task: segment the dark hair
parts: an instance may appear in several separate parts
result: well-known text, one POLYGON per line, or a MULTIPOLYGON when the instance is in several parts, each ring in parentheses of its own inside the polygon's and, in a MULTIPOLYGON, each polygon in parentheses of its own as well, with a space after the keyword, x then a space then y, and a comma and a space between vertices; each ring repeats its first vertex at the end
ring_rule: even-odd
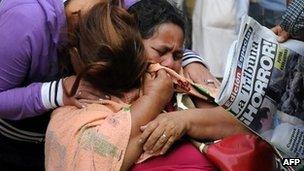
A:
POLYGON ((178 25, 183 31, 184 35, 186 35, 186 19, 180 10, 166 0, 140 0, 140 1, 131 6, 128 10, 129 13, 135 15, 137 18, 140 32, 143 39, 147 39, 153 36, 153 35, 155 31, 161 24, 166 23, 172 23, 178 25))
POLYGON ((259 109, 253 120, 251 124, 252 124, 255 129, 256 127, 256 130, 260 130, 262 128, 261 119, 263 118, 268 119, 268 112, 270 112, 270 109, 267 107, 263 107, 259 109))
POLYGON ((144 52, 144 47, 134 18, 125 10, 119 7, 103 2, 95 5, 85 14, 80 17, 70 37, 67 49, 71 49, 76 48, 78 52, 82 67, 81 71, 77 74, 77 78, 70 94, 71 95, 75 94, 79 84, 80 79, 84 79, 93 85, 97 89, 110 94, 119 95, 119 94, 140 86, 141 79, 146 70, 148 64, 144 52))

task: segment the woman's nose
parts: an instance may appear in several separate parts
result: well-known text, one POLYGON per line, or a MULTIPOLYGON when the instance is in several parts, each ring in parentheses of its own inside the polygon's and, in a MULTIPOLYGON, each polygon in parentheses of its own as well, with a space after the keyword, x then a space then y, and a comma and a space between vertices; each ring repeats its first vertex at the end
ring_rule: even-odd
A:
POLYGON ((172 54, 168 54, 165 58, 160 64, 163 66, 173 69, 174 65, 174 61, 173 56, 172 54))

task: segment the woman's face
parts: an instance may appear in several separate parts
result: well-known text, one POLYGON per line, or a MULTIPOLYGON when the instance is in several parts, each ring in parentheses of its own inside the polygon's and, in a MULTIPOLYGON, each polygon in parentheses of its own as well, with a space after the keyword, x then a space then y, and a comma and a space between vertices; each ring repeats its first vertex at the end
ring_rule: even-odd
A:
POLYGON ((147 39, 144 39, 144 44, 148 58, 148 59, 154 63, 159 63, 163 66, 165 66, 174 70, 177 72, 179 72, 181 68, 181 59, 183 55, 182 47, 183 47, 184 38, 184 34, 181 28, 177 25, 170 23, 164 23, 159 26, 154 32, 153 36, 147 39))

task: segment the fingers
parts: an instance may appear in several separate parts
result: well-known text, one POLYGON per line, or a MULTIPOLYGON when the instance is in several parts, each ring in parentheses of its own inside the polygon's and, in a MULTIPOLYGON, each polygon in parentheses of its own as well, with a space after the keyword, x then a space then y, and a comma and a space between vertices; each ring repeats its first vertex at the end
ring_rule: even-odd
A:
POLYGON ((169 133, 164 132, 159 138, 158 136, 158 139, 156 143, 154 145, 152 149, 152 150, 147 149, 147 150, 144 151, 149 151, 150 154, 161 155, 165 154, 169 148, 173 145, 177 138, 176 136, 169 133))
POLYGON ((278 35, 280 30, 281 30, 281 27, 280 26, 276 26, 271 29, 276 35, 278 35))
POLYGON ((204 84, 201 85, 214 86, 216 88, 218 88, 220 86, 220 82, 214 77, 211 75, 209 75, 211 76, 207 78, 209 79, 204 79, 204 84))
POLYGON ((142 132, 147 128, 146 124, 145 126, 141 126, 140 129, 142 132))
POLYGON ((290 36, 288 32, 282 29, 281 26, 278 25, 271 29, 278 37, 277 40, 278 42, 282 43, 288 40, 290 36))
MULTIPOLYGON (((157 73, 156 78, 156 80, 168 80, 166 81, 172 80, 170 76, 164 69, 160 69, 157 73)), ((172 83, 173 85, 173 82, 172 83)))
POLYGON ((288 40, 290 36, 289 36, 288 32, 287 32, 283 30, 280 34, 279 32, 279 35, 277 36, 279 36, 277 40, 278 42, 282 43, 288 40))
POLYGON ((220 86, 220 82, 212 75, 208 69, 201 64, 193 63, 195 64, 189 64, 185 70, 184 71, 184 76, 185 74, 186 78, 190 78, 194 83, 196 83, 207 86, 211 86, 215 88, 219 88, 220 86))
POLYGON ((146 84, 153 81, 154 79, 154 74, 147 73, 146 75, 145 73, 145 77, 144 80, 145 84, 146 84))
POLYGON ((82 104, 91 104, 98 103, 98 102, 102 103, 102 101, 100 100, 96 101, 98 100, 81 99, 77 100, 82 104))
POLYGON ((203 85, 204 84, 205 84, 204 80, 209 79, 210 79, 211 75, 207 69, 203 69, 205 70, 202 70, 199 76, 194 76, 199 78, 192 78, 195 83, 198 83, 203 85))
POLYGON ((154 121, 151 121, 150 123, 146 125, 144 131, 140 137, 139 141, 141 142, 139 143, 145 143, 149 137, 152 132, 158 127, 158 122, 154 121))
POLYGON ((96 100, 100 99, 101 98, 91 92, 86 90, 80 90, 78 91, 77 92, 75 96, 75 98, 80 99, 96 100))
POLYGON ((163 147, 160 152, 160 156, 161 155, 165 154, 175 141, 175 138, 171 136, 163 147))
POLYGON ((142 137, 143 143, 144 141, 143 150, 151 154, 155 154, 157 155, 161 153, 162 154, 163 154, 167 151, 177 138, 181 136, 181 134, 180 130, 179 130, 174 127, 170 126, 170 124, 158 123, 159 124, 154 123, 152 124, 147 126, 145 130, 146 132, 143 133, 142 137), (172 135, 172 132, 176 132, 174 133, 172 135))
POLYGON ((80 84, 78 88, 78 90, 75 96, 76 98, 81 99, 95 100, 102 99, 109 100, 110 98, 110 96, 105 94, 106 93, 101 92, 97 90, 89 83, 85 81, 81 80, 80 84))
POLYGON ((93 92, 89 90, 81 90, 77 91, 77 92, 75 96, 75 98, 80 99, 95 100, 99 100, 101 99, 106 100, 110 100, 111 98, 110 96, 105 94, 98 91, 93 92))
POLYGON ((157 71, 157 77, 166 77, 167 76, 167 72, 163 69, 161 69, 157 71))
POLYGON ((161 150, 164 146, 166 143, 167 145, 168 140, 171 139, 175 139, 168 133, 164 132, 158 139, 156 143, 154 145, 152 149, 153 152, 157 152, 161 150))
POLYGON ((71 99, 70 97, 70 104, 68 105, 76 106, 78 108, 83 108, 87 106, 85 103, 83 103, 76 99, 72 97, 71 99))
POLYGON ((111 97, 97 90, 91 86, 92 85, 87 82, 82 80, 81 79, 79 85, 75 94, 75 95, 72 96, 69 94, 75 82, 76 78, 76 76, 69 76, 71 77, 66 77, 63 82, 63 91, 64 89, 63 97, 63 101, 64 105, 71 105, 75 106, 79 108, 82 108, 86 106, 86 104, 90 104, 88 101, 84 102, 85 101, 80 101, 80 99, 92 100, 96 100, 94 101, 101 99, 107 100, 111 99, 111 97))
MULTIPOLYGON (((149 137, 145 143, 143 147, 144 151, 150 151, 150 153, 156 152, 157 151, 153 150, 154 147, 158 140, 159 141, 166 141, 167 139, 166 135, 162 133, 164 133, 163 130, 165 129, 158 127, 157 127, 149 137)), ((159 142, 163 144, 165 142, 159 142)))
POLYGON ((161 155, 165 153, 177 139, 184 135, 186 128, 182 121, 171 115, 172 117, 166 113, 167 114, 160 114, 156 119, 145 126, 141 127, 141 129, 145 131, 143 133, 141 136, 141 143, 144 143, 143 148, 143 150, 151 154, 157 155, 161 155))
POLYGON ((217 78, 213 77, 214 84, 213 84, 215 88, 220 88, 221 83, 220 82, 217 78))

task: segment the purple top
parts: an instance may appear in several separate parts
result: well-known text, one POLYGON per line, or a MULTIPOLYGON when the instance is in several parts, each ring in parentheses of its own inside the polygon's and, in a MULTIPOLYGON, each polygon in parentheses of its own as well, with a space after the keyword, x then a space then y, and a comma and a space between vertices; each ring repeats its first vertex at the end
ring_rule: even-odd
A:
POLYGON ((130 7, 135 4, 135 3, 139 1, 140 0, 124 0, 124 8, 128 9, 130 7))
POLYGON ((56 79, 58 73, 57 60, 57 54, 56 47, 58 46, 60 31, 65 26, 66 22, 64 11, 63 0, 2 0, 0 3, 0 87, 0 118, 15 120, 39 115, 49 110, 42 104, 41 91, 42 82, 56 79))
MULTIPOLYGON (((0 0, 0 91, 0 118, 16 120, 40 115, 52 108, 55 108, 54 101, 54 84, 50 83, 41 83, 54 80, 58 77, 57 58, 57 53, 56 48, 58 46, 61 29, 65 27, 66 21, 64 10, 63 0, 0 0)), ((183 66, 193 62, 199 62, 204 63, 201 57, 192 52, 186 51, 183 60, 183 66)), ((128 8, 138 0, 128 0, 125 2, 128 8)), ((62 91, 58 91, 58 98, 62 97, 62 91)))

